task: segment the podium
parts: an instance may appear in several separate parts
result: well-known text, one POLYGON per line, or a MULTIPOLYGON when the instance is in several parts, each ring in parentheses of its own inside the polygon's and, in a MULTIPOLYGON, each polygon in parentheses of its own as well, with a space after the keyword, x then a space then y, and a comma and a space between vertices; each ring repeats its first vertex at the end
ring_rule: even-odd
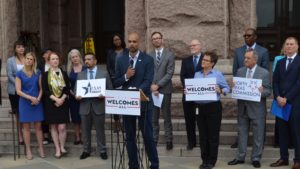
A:
MULTIPOLYGON (((125 134, 123 130, 113 132, 113 115, 120 115, 121 117, 123 126, 125 126, 123 118, 124 115, 129 116, 140 116, 141 112, 142 102, 147 102, 145 108, 145 113, 148 110, 149 98, 144 94, 142 90, 106 90, 106 94, 105 106, 106 114, 111 114, 111 149, 112 169, 126 169, 128 164, 127 165, 128 160, 126 157, 126 138, 125 134), (116 136, 116 140, 114 140, 114 135, 116 136), (115 150, 114 147, 114 141, 116 141, 115 144, 115 150)), ((149 162, 144 150, 144 146, 141 144, 140 135, 140 128, 138 127, 136 135, 136 139, 137 153, 139 165, 141 169, 149 168, 149 162), (144 165, 145 162, 145 167, 144 165)), ((146 121, 146 115, 144 119, 146 121)), ((144 124, 145 126, 145 121, 144 124)))

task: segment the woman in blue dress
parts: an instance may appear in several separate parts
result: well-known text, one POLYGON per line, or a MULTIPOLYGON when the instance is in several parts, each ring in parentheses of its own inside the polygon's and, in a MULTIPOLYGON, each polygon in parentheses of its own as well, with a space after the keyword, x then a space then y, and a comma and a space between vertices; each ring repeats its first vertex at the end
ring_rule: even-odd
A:
POLYGON ((29 161, 33 159, 30 143, 30 128, 31 122, 33 122, 38 143, 38 150, 40 157, 44 158, 45 157, 43 145, 42 141, 43 141, 42 129, 41 128, 41 123, 44 119, 43 106, 41 102, 40 102, 42 95, 41 76, 41 72, 36 69, 36 58, 35 54, 30 52, 25 55, 25 65, 21 70, 16 73, 16 93, 20 96, 19 101, 19 120, 22 124, 23 130, 23 135, 26 147, 26 157, 29 161))
POLYGON ((78 49, 73 49, 68 53, 68 57, 67 72, 68 74, 71 87, 69 100, 70 102, 70 109, 71 119, 74 126, 75 134, 74 146, 75 145, 82 144, 81 136, 80 132, 81 126, 81 118, 79 114, 79 103, 75 98, 74 90, 77 79, 77 74, 85 69, 84 65, 83 64, 82 57, 78 49))

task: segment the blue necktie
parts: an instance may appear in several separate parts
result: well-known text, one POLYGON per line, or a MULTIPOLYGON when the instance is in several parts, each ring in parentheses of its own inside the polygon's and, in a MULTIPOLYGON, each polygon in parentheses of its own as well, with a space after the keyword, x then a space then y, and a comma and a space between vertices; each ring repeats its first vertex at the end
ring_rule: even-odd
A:
POLYGON ((287 71, 289 67, 292 62, 293 59, 291 58, 286 59, 288 60, 287 71))
POLYGON ((198 56, 196 56, 198 55, 194 56, 193 62, 194 66, 194 70, 196 71, 197 67, 197 63, 198 65, 197 60, 198 56))
POLYGON ((89 72, 90 74, 90 78, 88 79, 94 79, 93 71, 91 69, 89 72))

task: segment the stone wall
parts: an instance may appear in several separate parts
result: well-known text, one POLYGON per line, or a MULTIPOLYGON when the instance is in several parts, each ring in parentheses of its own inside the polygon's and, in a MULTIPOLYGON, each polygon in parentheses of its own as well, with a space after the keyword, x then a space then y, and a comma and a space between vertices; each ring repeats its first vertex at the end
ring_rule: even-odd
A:
POLYGON ((141 34, 142 38, 142 49, 151 50, 152 47, 150 37, 152 32, 159 31, 163 33, 166 46, 172 50, 178 58, 185 58, 189 53, 188 45, 192 39, 199 39, 203 44, 203 50, 216 50, 217 54, 223 58, 231 58, 233 50, 244 42, 242 37, 244 29, 248 27, 255 27, 256 24, 255 11, 256 0, 246 0, 242 1, 236 0, 190 0, 186 1, 178 0, 141 0, 137 1, 133 0, 126 0, 126 9, 125 34, 131 31, 135 31, 141 34))

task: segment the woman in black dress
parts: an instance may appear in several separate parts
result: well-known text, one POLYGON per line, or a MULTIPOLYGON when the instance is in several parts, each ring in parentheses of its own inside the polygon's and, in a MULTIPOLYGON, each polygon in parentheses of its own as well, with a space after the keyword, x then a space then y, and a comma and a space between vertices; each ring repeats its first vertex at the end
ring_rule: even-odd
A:
POLYGON ((59 158, 67 153, 65 149, 66 133, 66 125, 69 121, 69 104, 68 97, 70 89, 70 86, 67 74, 66 72, 59 68, 60 58, 58 54, 52 51, 49 55, 49 61, 50 67, 48 71, 43 74, 42 79, 42 83, 44 96, 45 116, 45 120, 50 126, 51 133, 53 141, 55 145, 56 150, 55 157, 59 158))

